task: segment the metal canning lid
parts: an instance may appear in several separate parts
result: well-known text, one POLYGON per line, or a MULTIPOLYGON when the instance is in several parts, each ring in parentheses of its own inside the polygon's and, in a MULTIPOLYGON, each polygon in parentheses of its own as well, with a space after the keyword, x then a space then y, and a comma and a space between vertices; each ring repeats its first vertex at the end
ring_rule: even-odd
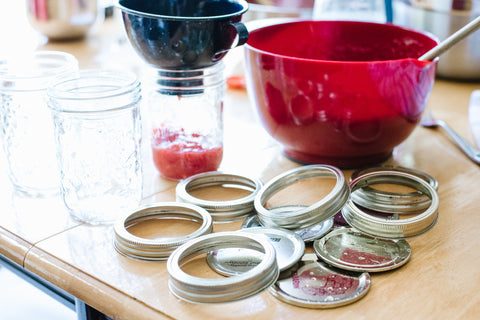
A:
POLYGON ((222 232, 209 234, 192 240, 179 247, 172 253, 167 262, 167 270, 169 274, 169 288, 174 295, 186 301, 198 303, 217 303, 240 300, 261 292, 271 286, 278 278, 279 272, 273 245, 263 236, 246 232, 222 232), (182 270, 181 266, 185 263, 198 255, 223 248, 244 248, 256 250, 263 253, 263 260, 256 266, 242 274, 220 279, 213 279, 196 277, 188 274, 182 270))
POLYGON ((349 225, 363 232, 376 237, 395 239, 407 238, 419 235, 427 231, 434 226, 438 218, 438 213, 439 199, 436 190, 428 183, 424 180, 418 177, 405 172, 393 171, 378 171, 367 173, 355 179, 349 184, 353 194, 355 190, 376 184, 389 183, 393 183, 413 188, 427 195, 431 200, 430 205, 427 209, 413 217, 404 219, 394 220, 374 216, 364 211, 355 204, 351 198, 342 210, 342 214, 349 225))
POLYGON ((205 209, 191 204, 171 202, 158 203, 142 206, 124 218, 117 221, 114 226, 115 237, 114 240, 114 246, 118 252, 128 257, 141 260, 158 261, 167 260, 168 256, 178 247, 188 241, 195 238, 212 232, 212 219, 209 213, 205 209), (130 233, 127 228, 136 223, 156 219, 182 219, 189 220, 201 223, 200 227, 192 233, 179 237, 168 237, 157 239, 147 239, 136 236, 130 233))
POLYGON ((370 276, 367 272, 359 273, 336 269, 329 267, 324 262, 306 260, 299 263, 299 268, 291 276, 278 281, 268 290, 271 294, 280 300, 293 305, 309 308, 331 308, 343 306, 354 302, 365 296, 370 287, 370 276))
POLYGON ((247 217, 242 224, 241 228, 243 229, 250 228, 259 227, 263 227, 263 226, 260 222, 257 215, 251 215, 247 217))
MULTIPOLYGON (((320 223, 307 228, 303 229, 292 230, 302 238, 304 242, 311 242, 322 237, 333 227, 334 223, 334 219, 330 218, 320 223)), ((258 215, 253 215, 246 218, 242 225, 243 229, 258 227, 264 227, 259 220, 258 215)), ((293 206, 286 206, 278 207, 270 209, 270 211, 275 212, 285 211, 286 210, 291 212, 300 208, 303 208, 307 206, 291 205, 293 206)))
POLYGON ((334 216, 344 205, 349 198, 350 194, 350 189, 341 170, 333 166, 325 165, 309 165, 296 168, 288 171, 275 177, 262 187, 254 201, 254 205, 262 225, 267 227, 291 229, 304 229, 320 223, 334 216), (332 190, 324 197, 312 205, 291 212, 285 211, 278 212, 272 211, 264 207, 269 198, 277 192, 298 181, 313 177, 336 177, 336 183, 332 190))
MULTIPOLYGON (((351 195, 351 199, 357 204, 367 209, 381 212, 402 214, 403 213, 408 213, 421 212, 430 206, 431 200, 427 195, 419 191, 407 193, 400 193, 384 191, 367 186, 356 190, 351 195)), ((356 170, 351 177, 351 181, 367 173, 374 172, 397 171, 412 174, 424 180, 432 186, 436 191, 438 188, 438 181, 428 174, 418 170, 397 166, 380 166, 356 170)))
POLYGON ((213 171, 198 174, 181 181, 177 184, 176 191, 176 195, 177 201, 189 203, 197 205, 209 211, 212 217, 215 222, 219 221, 226 222, 242 218, 250 214, 254 211, 253 201, 262 186, 261 180, 251 178, 244 176, 213 171), (215 186, 221 186, 223 185, 229 185, 248 190, 253 192, 247 196, 238 199, 222 201, 213 201, 200 199, 191 195, 190 192, 198 189, 215 186))
MULTIPOLYGON (((239 232, 246 232, 263 235, 268 239, 275 249, 277 262, 280 272, 287 270, 296 264, 302 257, 305 251, 305 244, 302 238, 292 231, 284 229, 277 229, 258 227, 239 230, 239 232)), ((211 251, 207 255, 207 261, 211 268, 220 274, 229 276, 244 273, 260 262, 263 255, 256 251, 248 249, 234 248, 228 248, 211 251)))
POLYGON ((411 255, 411 248, 407 241, 403 240, 381 239, 370 236, 351 228, 336 228, 324 237, 314 242, 313 248, 318 257, 330 265, 346 270, 362 272, 378 272, 390 270, 403 266, 409 259, 411 255))

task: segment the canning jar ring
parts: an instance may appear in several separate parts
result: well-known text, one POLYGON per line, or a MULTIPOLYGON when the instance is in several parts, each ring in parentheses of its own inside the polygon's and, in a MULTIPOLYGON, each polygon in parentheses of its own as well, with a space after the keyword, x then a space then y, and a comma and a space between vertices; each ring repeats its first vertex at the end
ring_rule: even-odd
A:
POLYGON ((117 221, 114 226, 114 231, 115 235, 114 242, 114 246, 118 252, 128 257, 141 260, 160 261, 167 260, 170 254, 178 247, 188 241, 198 237, 212 232, 212 219, 209 213, 205 209, 191 204, 172 202, 163 202, 142 206, 124 218, 117 221), (184 219, 202 223, 200 227, 193 232, 185 236, 156 239, 148 239, 136 236, 128 232, 127 228, 133 224, 159 218, 184 219))
POLYGON ((412 237, 419 235, 427 231, 434 226, 438 218, 439 197, 435 189, 428 183, 424 180, 414 175, 405 172, 393 171, 378 171, 367 173, 353 180, 350 184, 352 193, 356 190, 373 184, 386 183, 394 183, 416 189, 428 196, 431 200, 430 205, 426 210, 412 218, 393 220, 376 217, 364 211, 357 206, 351 198, 341 211, 346 221, 353 227, 360 231, 380 238, 397 239, 412 237))
POLYGON ((275 177, 263 186, 257 195, 254 201, 254 206, 262 225, 266 227, 292 229, 290 230, 304 229, 320 223, 332 217, 341 210, 349 198, 350 194, 350 189, 341 170, 333 166, 327 165, 309 165, 296 168, 288 171, 275 177), (268 199, 276 192, 298 181, 314 177, 332 177, 336 178, 336 183, 332 190, 324 197, 312 205, 289 212, 273 212, 264 207, 268 199))
MULTIPOLYGON (((397 214, 421 212, 430 206, 431 200, 428 196, 418 190, 410 193, 401 193, 385 191, 376 189, 367 186, 359 189, 351 193, 351 198, 356 204, 368 209, 381 212, 397 214)), ((350 180, 351 181, 366 173, 373 172, 397 171, 412 174, 426 181, 436 190, 438 189, 438 181, 428 174, 419 170, 397 166, 377 166, 358 170, 352 173, 350 180)))
POLYGON ((167 270, 169 274, 169 287, 171 292, 178 297, 189 302, 204 303, 215 303, 240 300, 261 292, 271 286, 278 278, 279 272, 274 248, 265 236, 244 232, 222 232, 209 234, 192 240, 182 245, 172 253, 167 262, 167 270), (193 276, 183 271, 181 267, 187 261, 201 254, 224 248, 242 248, 253 249, 264 253, 262 261, 255 267, 241 274, 223 278, 210 279, 193 276))
POLYGON ((254 210, 253 202, 262 185, 260 180, 236 174, 223 173, 215 171, 198 174, 181 181, 177 184, 176 191, 176 197, 177 201, 189 203, 199 206, 205 209, 211 214, 214 221, 219 221, 226 222, 242 218, 251 214, 254 210), (198 189, 215 186, 220 186, 222 185, 231 185, 252 191, 252 193, 244 197, 237 199, 221 201, 215 201, 200 199, 193 196, 190 192, 198 189))

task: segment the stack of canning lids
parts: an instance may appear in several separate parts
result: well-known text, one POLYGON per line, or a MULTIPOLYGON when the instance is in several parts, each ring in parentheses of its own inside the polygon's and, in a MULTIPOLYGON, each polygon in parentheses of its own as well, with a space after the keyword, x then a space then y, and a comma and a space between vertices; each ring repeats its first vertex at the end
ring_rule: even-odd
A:
POLYGON ((303 215, 316 215, 308 218, 318 224, 341 212, 349 226, 337 228, 316 238, 313 243, 314 254, 322 261, 304 258, 300 261, 292 275, 278 281, 270 290, 273 295, 283 301, 299 306, 313 308, 327 308, 340 306, 356 301, 366 294, 370 285, 369 272, 380 272, 395 269, 405 264, 411 256, 411 248, 405 239, 422 234, 433 227, 438 217, 438 196, 436 190, 439 184, 431 176, 417 170, 391 166, 377 167, 359 170, 353 173, 347 191, 341 187, 344 183, 343 174, 330 166, 305 166, 290 171, 278 176, 264 185, 255 199, 254 205, 259 216, 246 219, 244 226, 261 225, 286 228, 296 232, 307 225, 302 223, 307 220, 303 215), (279 191, 293 183, 316 176, 329 175, 337 177, 337 182, 331 193, 313 205, 307 206, 265 208, 265 203, 279 191), (302 279, 310 279, 306 282, 302 288, 302 279), (328 205, 323 205, 325 199, 328 199, 328 205), (409 190, 395 191, 400 188, 409 190), (383 191, 382 186, 388 188, 383 191), (345 289, 334 290, 341 287, 345 289))
POLYGON ((153 205, 141 208, 115 225, 115 246, 120 253, 130 257, 145 260, 167 260, 170 292, 185 300, 198 303, 213 303, 240 300, 268 289, 270 293, 282 301, 299 306, 313 308, 331 308, 351 303, 366 295, 370 286, 369 272, 379 272, 395 269, 405 264, 411 256, 411 248, 405 239, 422 234, 433 227, 438 217, 438 182, 428 174, 408 168, 388 166, 368 168, 354 172, 349 184, 339 168, 327 165, 309 165, 292 169, 277 176, 263 185, 258 179, 219 172, 208 172, 191 177, 178 183, 176 190, 177 202, 153 205), (201 226, 191 234, 166 241, 141 239, 128 234, 127 228, 137 222, 165 216, 197 221, 201 226), (270 200, 288 187, 311 178, 335 179, 335 184, 328 193, 311 204, 299 204, 270 207, 270 200), (239 199, 223 201, 204 200, 191 195, 197 189, 230 186, 250 191, 249 195, 239 199), (213 279, 197 278, 182 271, 182 265, 200 255, 205 255, 209 267, 225 278, 213 279), (213 222, 229 222, 246 217, 240 231, 211 233, 213 222), (341 212, 349 227, 333 227, 333 218, 341 212), (313 253, 305 253, 305 246, 312 242, 313 253), (401 186, 401 192, 394 188, 381 189, 385 185, 401 186))
POLYGON ((420 171, 401 167, 385 166, 357 170, 352 174, 350 183, 351 197, 342 210, 342 215, 351 227, 347 228, 337 228, 324 237, 314 242, 314 250, 318 257, 330 265, 346 270, 364 272, 379 272, 395 269, 405 264, 411 256, 411 249, 405 238, 421 235, 433 227, 438 218, 438 211, 439 201, 437 192, 438 182, 431 176, 420 171), (380 189, 381 185, 387 186, 391 184, 411 188, 404 192, 380 189))

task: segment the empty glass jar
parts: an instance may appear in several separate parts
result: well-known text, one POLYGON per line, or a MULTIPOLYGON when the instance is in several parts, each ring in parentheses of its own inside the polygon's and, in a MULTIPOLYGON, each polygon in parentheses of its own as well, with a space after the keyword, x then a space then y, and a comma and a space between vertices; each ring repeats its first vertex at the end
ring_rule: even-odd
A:
POLYGON ((47 89, 50 82, 57 76, 78 70, 78 63, 75 57, 67 53, 55 51, 39 51, 30 56, 19 55, 18 58, 0 62, 0 131, 9 168, 9 177, 16 190, 30 196, 47 196, 59 193, 59 176, 56 163, 54 134, 50 111, 47 106, 47 89))
POLYGON ((140 84, 135 75, 125 72, 98 70, 84 70, 76 74, 60 78, 49 89, 49 102, 54 122, 57 147, 57 155, 61 176, 61 184, 63 200, 71 215, 78 220, 92 224, 108 223, 113 222, 131 210, 137 207, 142 198, 141 125, 140 108, 140 84))

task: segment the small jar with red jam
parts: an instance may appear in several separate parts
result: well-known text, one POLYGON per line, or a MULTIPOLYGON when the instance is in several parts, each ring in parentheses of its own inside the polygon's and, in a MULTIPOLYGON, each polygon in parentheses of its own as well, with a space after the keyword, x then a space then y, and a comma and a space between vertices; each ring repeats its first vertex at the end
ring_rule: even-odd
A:
POLYGON ((224 64, 220 62, 212 66, 200 69, 178 70, 155 69, 154 74, 150 80, 154 80, 154 84, 149 91, 148 105, 151 128, 151 145, 154 164, 161 175, 165 178, 173 180, 181 180, 199 173, 217 170, 223 158, 223 104, 225 88, 224 69, 224 64))

